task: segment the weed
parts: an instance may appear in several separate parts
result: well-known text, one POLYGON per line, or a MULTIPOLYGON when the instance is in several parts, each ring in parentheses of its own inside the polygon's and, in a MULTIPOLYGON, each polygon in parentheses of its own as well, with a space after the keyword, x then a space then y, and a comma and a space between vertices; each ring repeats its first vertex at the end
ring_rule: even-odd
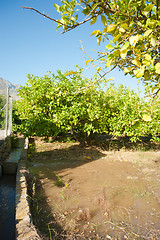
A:
POLYGON ((57 187, 64 187, 65 185, 65 184, 62 179, 58 174, 56 174, 57 180, 55 184, 57 187))
POLYGON ((148 196, 152 195, 152 193, 145 189, 144 188, 142 185, 140 189, 136 188, 133 190, 133 194, 137 197, 150 197, 148 196))
POLYGON ((57 187, 63 187, 67 188, 69 185, 70 178, 69 180, 68 178, 66 182, 63 181, 61 177, 57 174, 56 173, 57 181, 55 184, 57 187))
POLYGON ((64 190, 63 190, 60 192, 63 202, 68 199, 69 199, 69 196, 64 194, 64 190))
POLYGON ((30 195, 28 195, 28 199, 29 198, 31 202, 30 204, 32 213, 36 216, 38 216, 42 210, 43 209, 39 207, 39 199, 36 195, 36 184, 37 183, 33 182, 32 187, 32 191, 30 195))
POLYGON ((145 190, 140 191, 142 190, 135 192, 135 196, 139 197, 137 196, 143 197, 147 197, 151 195, 152 193, 149 192, 145 190))
POLYGON ((48 226, 49 236, 49 240, 52 240, 52 231, 54 231, 54 229, 51 229, 49 223, 48 226))
POLYGON ((38 198, 34 196, 32 197, 28 195, 28 196, 31 201, 32 211, 35 215, 36 216, 38 216, 42 210, 42 208, 39 208, 39 203, 38 205, 39 199, 38 198))

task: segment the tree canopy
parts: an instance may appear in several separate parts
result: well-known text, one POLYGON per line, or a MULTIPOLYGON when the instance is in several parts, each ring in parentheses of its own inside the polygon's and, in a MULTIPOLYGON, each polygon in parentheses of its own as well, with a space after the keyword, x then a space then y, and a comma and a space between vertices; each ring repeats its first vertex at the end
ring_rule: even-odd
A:
MULTIPOLYGON (((59 19, 54 19, 44 14, 33 8, 29 8, 52 20, 57 23, 57 30, 61 27, 63 28, 63 33, 69 31, 89 21, 91 25, 96 23, 98 17, 101 19, 102 25, 101 29, 95 29, 91 35, 95 36, 99 45, 106 40, 106 49, 102 52, 98 52, 97 59, 88 59, 85 64, 93 63, 94 61, 98 61, 103 65, 106 72, 110 69, 117 67, 123 70, 125 74, 129 74, 136 77, 141 80, 147 85, 154 95, 160 92, 160 5, 159 0, 100 0, 102 1, 96 0, 93 1, 89 0, 61 0, 61 5, 55 4, 54 5, 61 18, 59 19)), ((101 69, 99 66, 98 71, 101 76, 101 69)), ((22 8, 28 8, 27 6, 22 8)))
POLYGON ((28 80, 25 86, 22 87, 18 90, 20 99, 16 104, 18 117, 20 126, 18 126, 18 130, 23 134, 27 136, 45 136, 46 138, 54 136, 59 136, 72 137, 77 140, 84 142, 84 139, 94 134, 98 135, 104 133, 117 137, 122 136, 128 136, 131 141, 136 141, 141 137, 149 134, 154 138, 160 131, 160 126, 159 122, 160 116, 160 100, 156 96, 151 105, 151 100, 147 102, 134 92, 122 85, 117 88, 111 83, 106 90, 102 87, 100 83, 96 81, 97 77, 96 75, 90 80, 81 76, 82 69, 77 67, 76 73, 72 71, 67 71, 64 73, 58 70, 56 74, 49 73, 41 78, 32 75, 28 75, 28 80))

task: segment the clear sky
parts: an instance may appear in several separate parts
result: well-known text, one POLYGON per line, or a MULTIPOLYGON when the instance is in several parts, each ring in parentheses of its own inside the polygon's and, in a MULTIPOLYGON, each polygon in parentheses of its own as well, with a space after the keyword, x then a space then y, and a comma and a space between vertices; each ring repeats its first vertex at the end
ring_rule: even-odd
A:
MULTIPOLYGON (((61 34, 61 28, 57 32, 56 29, 57 25, 53 22, 30 10, 25 10, 20 6, 26 6, 35 8, 40 11, 50 15, 49 16, 57 19, 59 17, 54 7, 54 3, 60 4, 60 0, 1 0, 0 3, 0 77, 4 78, 12 83, 17 84, 24 85, 27 80, 26 75, 30 73, 35 75, 42 76, 49 71, 56 72, 57 68, 63 71, 68 70, 74 70, 76 64, 85 68, 86 68, 85 62, 87 59, 84 53, 80 49, 81 46, 80 41, 82 41, 84 49, 91 57, 96 55, 93 50, 100 50, 104 48, 104 45, 99 47, 95 38, 90 36, 93 30, 98 29, 100 23, 97 23, 97 26, 88 24, 84 25, 65 34, 61 34)), ((123 73, 116 70, 106 77, 107 78, 113 77, 116 85, 122 83, 137 91, 138 87, 143 92, 143 88, 142 84, 137 85, 137 79, 126 76, 123 73)), ((94 71, 93 69, 88 69, 83 73, 88 77, 93 75, 94 71)))

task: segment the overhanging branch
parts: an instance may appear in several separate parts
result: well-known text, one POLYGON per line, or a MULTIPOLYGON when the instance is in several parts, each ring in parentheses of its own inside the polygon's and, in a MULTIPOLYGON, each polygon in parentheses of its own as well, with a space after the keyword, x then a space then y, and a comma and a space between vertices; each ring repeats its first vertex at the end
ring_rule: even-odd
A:
POLYGON ((23 9, 27 9, 32 10, 45 17, 57 23, 67 27, 68 29, 69 27, 69 26, 59 21, 54 19, 43 13, 42 13, 36 9, 35 8, 22 6, 23 9))
POLYGON ((23 9, 28 9, 34 11, 43 16, 46 18, 50 19, 51 21, 55 21, 54 22, 66 27, 66 31, 65 29, 64 32, 61 33, 63 33, 67 32, 79 26, 80 25, 81 25, 89 21, 93 18, 99 15, 97 14, 99 13, 95 13, 95 15, 90 17, 85 20, 81 22, 77 23, 76 24, 71 26, 63 23, 62 22, 50 17, 50 16, 47 15, 41 12, 36 9, 35 8, 22 6, 23 9))

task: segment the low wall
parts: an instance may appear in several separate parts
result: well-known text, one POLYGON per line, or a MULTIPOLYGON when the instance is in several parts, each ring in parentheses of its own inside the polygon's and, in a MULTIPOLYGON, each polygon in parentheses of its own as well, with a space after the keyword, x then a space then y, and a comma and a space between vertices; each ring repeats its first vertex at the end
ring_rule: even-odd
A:
POLYGON ((37 231, 34 225, 33 225, 29 207, 29 202, 27 196, 27 179, 26 181, 27 175, 27 171, 26 167, 27 157, 28 143, 28 139, 25 140, 24 148, 21 155, 20 161, 18 165, 16 181, 16 215, 15 220, 16 218, 16 239, 19 240, 39 240, 41 239, 37 232, 37 231))

